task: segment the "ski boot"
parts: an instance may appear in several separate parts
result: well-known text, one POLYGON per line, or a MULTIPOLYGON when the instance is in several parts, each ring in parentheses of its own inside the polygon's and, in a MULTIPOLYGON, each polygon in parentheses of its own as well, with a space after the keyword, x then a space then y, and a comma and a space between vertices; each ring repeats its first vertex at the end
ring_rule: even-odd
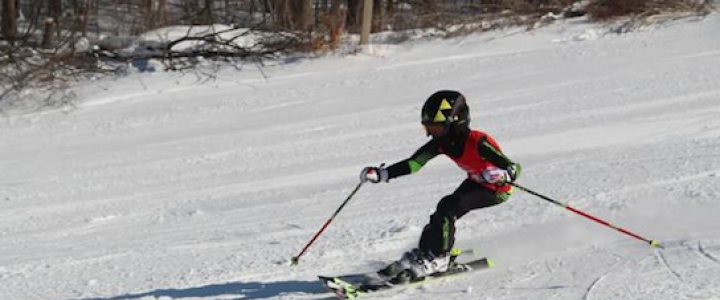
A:
POLYGON ((379 275, 394 284, 403 283, 414 281, 420 281, 425 277, 437 273, 441 273, 447 271, 451 264, 453 264, 455 259, 460 252, 455 250, 445 255, 440 256, 436 256, 429 251, 416 248, 405 253, 401 259, 392 263, 378 272, 379 275))

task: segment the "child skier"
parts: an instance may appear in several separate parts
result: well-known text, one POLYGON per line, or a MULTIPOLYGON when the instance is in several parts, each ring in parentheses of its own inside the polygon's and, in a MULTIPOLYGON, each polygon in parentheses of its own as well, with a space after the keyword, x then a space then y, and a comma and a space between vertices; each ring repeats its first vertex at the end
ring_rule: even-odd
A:
POLYGON ((454 243, 455 221, 471 210, 492 206, 506 201, 510 195, 512 188, 508 183, 514 181, 520 175, 521 167, 506 157, 495 140, 486 133, 469 128, 470 117, 469 110, 464 96, 458 92, 445 90, 434 93, 426 101, 422 109, 422 122, 428 135, 433 137, 409 158, 396 163, 388 167, 367 167, 362 170, 361 180, 374 183, 387 182, 391 179, 417 172, 430 160, 440 154, 446 155, 468 174, 468 178, 451 194, 442 198, 429 222, 424 228, 417 248, 407 252, 397 261, 377 273, 386 279, 395 279, 402 277, 409 279, 416 279, 447 270, 451 262, 450 252, 454 243))

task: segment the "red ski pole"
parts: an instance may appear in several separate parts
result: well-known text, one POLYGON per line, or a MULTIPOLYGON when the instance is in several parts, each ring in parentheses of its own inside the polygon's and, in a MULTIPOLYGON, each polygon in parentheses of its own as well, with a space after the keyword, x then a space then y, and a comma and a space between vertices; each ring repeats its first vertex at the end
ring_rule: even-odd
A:
POLYGON ((559 206, 563 207, 568 210, 617 231, 646 243, 653 247, 664 249, 664 247, 656 240, 652 239, 648 239, 631 232, 627 230, 616 226, 608 222, 584 212, 572 207, 567 204, 557 201, 524 187, 516 183, 508 183, 517 188, 535 196, 559 206))
POLYGON ((347 198, 321 228, 304 247, 299 254, 291 258, 291 265, 298 265, 299 259, 322 233, 339 213, 349 201, 356 193, 364 183, 364 181, 361 181, 350 194, 347 198))

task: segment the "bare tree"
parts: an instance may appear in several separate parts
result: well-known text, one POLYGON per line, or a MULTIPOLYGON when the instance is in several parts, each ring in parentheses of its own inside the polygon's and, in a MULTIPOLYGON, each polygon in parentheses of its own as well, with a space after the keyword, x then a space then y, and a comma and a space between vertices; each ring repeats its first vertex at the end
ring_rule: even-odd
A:
POLYGON ((292 28, 292 12, 290 4, 290 0, 267 0, 267 7, 270 12, 272 16, 273 25, 278 29, 287 28, 292 28))
POLYGON ((51 49, 53 48, 55 44, 56 24, 53 18, 46 18, 44 21, 44 31, 42 43, 42 48, 45 49, 51 49))
POLYGON ((324 25, 327 30, 327 34, 328 38, 327 42, 328 48, 333 49, 337 48, 339 46, 341 39, 341 35, 345 27, 344 23, 345 19, 343 15, 342 4, 342 0, 331 0, 328 14, 324 17, 323 22, 324 25))
POLYGON ((2 30, 2 34, 4 38, 11 41, 17 39, 17 22, 19 11, 18 12, 17 0, 2 0, 2 19, 1 23, 2 30))
POLYGON ((157 21, 154 6, 156 4, 155 0, 142 0, 143 13, 145 21, 146 26, 150 29, 154 28, 156 25, 157 21))
POLYGON ((204 23, 209 25, 214 23, 215 22, 214 11, 213 13, 214 5, 214 1, 212 0, 205 0, 203 12, 204 12, 203 15, 204 23))
POLYGON ((315 20, 313 16, 313 0, 268 0, 267 3, 268 9, 271 13, 273 17, 273 23, 277 29, 302 30, 311 30, 315 20))
POLYGON ((422 10, 423 22, 422 26, 427 27, 433 27, 438 25, 438 16, 437 18, 438 11, 438 7, 437 0, 422 0, 422 10))
POLYGON ((168 22, 168 0, 143 0, 144 11, 143 13, 145 20, 146 29, 150 30, 166 25, 168 22))
POLYGON ((48 17, 52 17, 53 18, 57 21, 59 21, 61 16, 62 16, 62 12, 63 8, 62 1, 54 0, 47 0, 46 4, 47 6, 47 13, 48 17))
POLYGON ((314 23, 313 12, 313 0, 304 0, 300 1, 295 1, 300 3, 296 13, 296 17, 298 29, 305 30, 311 30, 314 23))
POLYGON ((168 0, 156 0, 158 4, 157 11, 158 22, 158 26, 163 26, 165 25, 169 22, 168 17, 168 0))
POLYGON ((356 33, 360 31, 360 24, 361 18, 360 18, 362 11, 362 0, 347 0, 347 9, 346 24, 346 28, 348 31, 356 33))
POLYGON ((385 12, 385 7, 383 4, 383 0, 374 0, 373 9, 373 13, 372 32, 379 32, 385 29, 385 21, 386 17, 385 12))
POLYGON ((95 4, 95 0, 85 0, 81 1, 77 1, 76 16, 78 27, 77 31, 80 33, 82 37, 87 37, 88 33, 89 25, 91 20, 93 8, 95 4))
POLYGON ((62 1, 54 0, 47 0, 46 5, 46 12, 47 16, 44 22, 44 32, 42 44, 44 49, 49 49, 53 47, 61 31, 61 19, 63 6, 62 1))

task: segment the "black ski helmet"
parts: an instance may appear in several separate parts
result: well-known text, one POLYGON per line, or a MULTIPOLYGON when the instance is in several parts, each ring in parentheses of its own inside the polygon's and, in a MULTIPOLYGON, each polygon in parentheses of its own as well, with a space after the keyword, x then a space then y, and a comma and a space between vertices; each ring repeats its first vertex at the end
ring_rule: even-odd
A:
POLYGON ((425 127, 428 135, 432 135, 435 138, 442 137, 449 131, 452 126, 461 127, 468 127, 470 120, 469 109, 467 105, 465 97, 460 93, 456 91, 447 90, 443 90, 435 93, 428 98, 423 106, 421 115, 422 123, 425 127))

